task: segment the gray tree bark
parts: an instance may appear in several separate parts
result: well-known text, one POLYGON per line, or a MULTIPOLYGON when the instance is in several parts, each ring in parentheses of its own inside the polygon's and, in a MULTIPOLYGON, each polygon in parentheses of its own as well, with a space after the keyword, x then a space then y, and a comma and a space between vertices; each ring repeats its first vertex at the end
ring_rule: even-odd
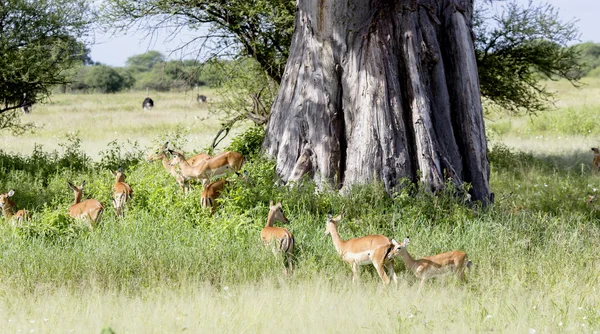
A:
POLYGON ((492 200, 489 185, 489 167, 482 109, 471 27, 472 0, 374 0, 368 1, 298 0, 294 35, 281 86, 272 108, 263 149, 277 160, 277 172, 284 181, 297 180, 306 173, 318 183, 326 182, 343 189, 354 184, 383 181, 388 192, 393 192, 402 178, 418 181, 432 191, 443 189, 445 180, 450 179, 457 185, 470 181, 472 199, 487 202, 492 200))

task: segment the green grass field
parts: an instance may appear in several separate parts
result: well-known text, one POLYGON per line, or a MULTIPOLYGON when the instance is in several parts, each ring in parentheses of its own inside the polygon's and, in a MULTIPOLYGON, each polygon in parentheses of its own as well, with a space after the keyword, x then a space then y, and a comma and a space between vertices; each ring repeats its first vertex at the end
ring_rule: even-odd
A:
POLYGON ((174 134, 188 151, 209 146, 219 121, 187 97, 171 93, 156 97, 157 107, 150 113, 140 111, 137 94, 99 95, 60 95, 53 97, 54 104, 35 108, 30 120, 46 125, 37 134, 16 138, 5 137, 0 159, 0 191, 15 190, 14 202, 33 213, 32 222, 16 228, 7 223, 0 225, 0 332, 98 332, 107 327, 118 333, 227 332, 396 332, 455 333, 480 332, 525 333, 600 332, 600 202, 587 203, 588 196, 600 191, 600 177, 591 173, 591 145, 596 145, 600 81, 591 81, 578 91, 562 82, 548 84, 560 97, 557 108, 535 118, 488 115, 492 191, 496 193, 496 203, 488 208, 468 207, 448 193, 436 197, 407 187, 393 199, 386 197, 380 184, 354 188, 345 198, 333 192, 316 192, 312 184, 291 188, 275 186, 274 166, 269 161, 254 159, 245 165, 252 179, 249 184, 233 176, 214 216, 200 209, 198 186, 187 197, 182 196, 173 179, 158 165, 134 159, 146 154, 145 148, 174 134), (451 276, 430 281, 421 292, 416 292, 419 283, 398 258, 394 264, 400 283, 384 288, 372 266, 361 268, 361 282, 351 283, 351 269, 337 256, 330 237, 324 235, 326 214, 342 212, 346 214, 338 229, 344 239, 378 232, 399 239, 411 237, 410 253, 417 258, 459 248, 467 253, 474 264, 465 285, 451 276), (281 200, 297 244, 294 260, 295 270, 292 276, 284 276, 282 262, 261 246, 258 235, 265 223, 270 199, 281 200), (65 217, 73 196, 65 181, 88 182, 85 193, 100 200, 107 207, 100 227, 94 231, 65 217), (117 219, 109 201, 113 179, 107 168, 123 164, 135 194, 123 219, 117 219), (142 148, 111 149, 106 153, 109 141, 138 140, 142 148), (57 148, 56 154, 33 151, 33 143, 42 142, 45 152, 57 148), (65 132, 79 130, 79 141, 65 138, 65 132), (571 117, 589 121, 591 126, 572 122, 571 117))

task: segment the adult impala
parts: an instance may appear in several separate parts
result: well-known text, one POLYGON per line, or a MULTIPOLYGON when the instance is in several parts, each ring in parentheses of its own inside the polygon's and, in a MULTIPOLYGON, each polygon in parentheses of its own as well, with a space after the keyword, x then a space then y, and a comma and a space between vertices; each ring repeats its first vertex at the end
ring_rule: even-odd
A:
POLYGON ((271 245, 273 253, 277 254, 280 252, 287 256, 288 268, 284 268, 286 273, 291 272, 293 268, 292 263, 292 259, 294 247, 294 237, 287 229, 274 226, 274 222, 277 221, 287 224, 289 221, 283 211, 281 202, 274 204, 272 200, 270 202, 270 209, 265 227, 261 231, 260 236, 265 246, 271 245))
POLYGON ((121 168, 116 171, 110 171, 115 177, 115 183, 113 187, 113 205, 116 211, 117 217, 123 217, 123 210, 126 202, 130 200, 133 192, 129 184, 124 183, 126 176, 121 168))
POLYGON ((452 273, 456 274, 461 281, 465 281, 465 270, 472 266, 472 262, 468 260, 468 255, 464 252, 456 250, 432 256, 426 257, 416 260, 409 254, 406 248, 410 241, 407 236, 402 245, 393 240, 396 247, 395 254, 402 256, 407 269, 411 270, 417 278, 421 279, 419 290, 423 287, 426 280, 430 278, 446 275, 452 273))
POLYGON ((102 213, 104 209, 103 205, 96 199, 88 199, 81 201, 84 186, 86 182, 84 180, 81 185, 78 187, 68 182, 69 187, 73 190, 74 194, 74 203, 69 208, 69 215, 73 218, 88 221, 91 229, 98 223, 101 217, 102 213))
POLYGON ((348 263, 352 266, 353 278, 353 282, 358 281, 359 266, 364 265, 373 264, 382 280, 384 285, 388 285, 390 281, 389 275, 397 284, 397 278, 393 266, 394 255, 398 246, 397 242, 383 235, 371 235, 345 240, 340 237, 337 225, 343 216, 341 214, 336 217, 328 215, 326 224, 325 235, 330 234, 335 248, 344 261, 348 263), (384 266, 387 270, 388 274, 385 273, 384 266))
POLYGON ((4 194, 0 194, 0 207, 2 208, 2 212, 5 219, 7 221, 15 220, 20 223, 25 220, 29 219, 29 215, 28 211, 22 209, 15 212, 16 208, 16 203, 9 198, 15 194, 14 190, 9 190, 9 192, 4 194))
POLYGON ((239 153, 231 151, 227 151, 200 162, 197 166, 193 166, 189 163, 181 152, 170 150, 169 152, 173 155, 173 159, 170 163, 171 166, 179 165, 183 177, 187 179, 202 179, 203 185, 206 186, 212 177, 219 177, 232 172, 237 173, 241 168, 244 162, 244 157, 239 153))
POLYGON ((204 208, 210 208, 211 215, 213 214, 216 206, 216 202, 215 201, 220 195, 225 186, 228 184, 228 181, 223 179, 212 182, 207 186, 204 189, 201 196, 201 206, 204 208))
MULTIPOLYGON (((189 190, 189 184, 179 171, 177 166, 171 165, 169 160, 167 156, 168 148, 168 141, 163 146, 151 155, 147 157, 147 162, 152 162, 157 160, 161 160, 164 169, 175 178, 183 193, 187 193, 189 190)), ((201 162, 206 159, 210 158, 210 155, 204 153, 200 153, 188 159, 187 162, 192 166, 197 166, 201 162)))

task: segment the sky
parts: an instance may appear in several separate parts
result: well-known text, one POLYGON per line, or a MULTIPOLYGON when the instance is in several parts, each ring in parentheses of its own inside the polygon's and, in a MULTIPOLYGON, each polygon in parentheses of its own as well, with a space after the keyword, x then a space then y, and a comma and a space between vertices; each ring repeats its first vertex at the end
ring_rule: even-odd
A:
MULTIPOLYGON (((159 51, 169 59, 179 59, 192 58, 187 52, 191 50, 175 51, 178 47, 200 33, 185 30, 171 39, 167 33, 149 37, 144 32, 132 31, 127 34, 122 34, 115 36, 98 33, 94 36, 95 42, 91 47, 91 56, 93 61, 113 66, 124 66, 127 59, 132 56, 144 53, 150 50, 159 51)), ((545 1, 533 1, 537 3, 546 2, 559 9, 559 14, 563 21, 578 20, 576 25, 579 29, 581 42, 592 41, 600 43, 600 23, 597 21, 600 13, 600 1, 596 0, 549 0, 545 1)), ((526 5, 530 0, 516 0, 518 4, 526 5)))

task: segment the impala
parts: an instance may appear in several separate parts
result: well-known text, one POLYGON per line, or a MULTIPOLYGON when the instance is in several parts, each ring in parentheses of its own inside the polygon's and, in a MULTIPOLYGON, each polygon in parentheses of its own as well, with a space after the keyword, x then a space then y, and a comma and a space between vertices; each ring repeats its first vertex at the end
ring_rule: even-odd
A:
POLYGON ((393 259, 399 246, 397 242, 383 235, 369 235, 357 238, 346 240, 341 239, 339 234, 337 225, 343 216, 341 214, 334 218, 328 215, 326 224, 325 235, 330 234, 335 248, 337 252, 342 258, 342 260, 348 263, 352 266, 353 278, 353 282, 358 281, 359 267, 361 265, 373 264, 382 280, 384 285, 389 285, 390 279, 383 268, 387 268, 389 276, 397 283, 397 278, 393 266, 393 259))
POLYGON ((181 152, 170 150, 169 152, 173 155, 173 159, 170 163, 171 167, 179 164, 182 176, 187 179, 203 179, 203 185, 206 186, 212 177, 218 177, 234 171, 236 174, 241 168, 244 162, 244 157, 239 153, 231 151, 224 152, 220 154, 200 162, 197 166, 192 166, 185 158, 181 152))
MULTIPOLYGON (((260 234, 260 236, 265 246, 271 245, 273 253, 277 255, 280 252, 287 256, 288 267, 290 273, 292 270, 292 260, 294 245, 294 237, 287 229, 273 226, 273 225, 276 220, 285 224, 289 222, 283 211, 281 201, 274 205, 272 199, 270 202, 270 210, 268 215, 267 222, 260 234)), ((288 273, 288 269, 286 269, 284 264, 285 273, 288 273)))
POLYGON ((117 217, 123 217, 123 210, 126 202, 130 200, 133 192, 129 184, 124 182, 126 177, 121 168, 116 171, 110 171, 115 177, 115 183, 113 187, 113 205, 116 211, 117 217))
POLYGON ((216 206, 215 200, 219 197, 224 187, 228 184, 228 180, 219 180, 213 182, 206 186, 202 193, 201 198, 201 206, 204 208, 210 208, 211 215, 213 214, 216 206))
POLYGON ((8 198, 14 196, 14 190, 10 190, 9 192, 4 194, 0 194, 0 206, 2 209, 3 215, 6 221, 10 221, 11 219, 15 219, 19 223, 25 220, 29 219, 29 215, 28 211, 22 209, 15 212, 16 206, 15 202, 8 198))
POLYGON ((78 187, 68 182, 69 187, 74 191, 74 204, 69 207, 69 215, 73 218, 88 221, 91 229, 98 223, 101 217, 102 213, 104 209, 103 205, 96 199, 88 199, 81 201, 84 186, 86 182, 84 180, 81 185, 78 187))
POLYGON ((426 280, 433 277, 443 276, 451 273, 455 273, 461 281, 465 281, 465 270, 470 268, 472 266, 472 262, 468 260, 468 255, 464 252, 456 250, 432 256, 425 257, 415 261, 406 248, 410 240, 407 236, 402 245, 393 240, 396 247, 395 255, 400 255, 403 259, 407 269, 409 269, 414 273, 417 278, 421 279, 419 290, 423 287, 426 280))
POLYGON ((593 151, 594 155, 592 163, 592 168, 594 172, 599 172, 600 170, 600 152, 598 148, 594 147, 590 149, 593 151))
MULTIPOLYGON (((168 141, 163 146, 154 153, 150 155, 147 159, 148 162, 152 162, 157 160, 161 160, 164 169, 170 174, 175 177, 178 184, 183 193, 187 193, 189 190, 189 184, 174 165, 171 165, 167 157, 168 147, 168 141)), ((197 166, 201 162, 211 157, 210 155, 203 153, 194 156, 186 161, 192 166, 197 166)))

